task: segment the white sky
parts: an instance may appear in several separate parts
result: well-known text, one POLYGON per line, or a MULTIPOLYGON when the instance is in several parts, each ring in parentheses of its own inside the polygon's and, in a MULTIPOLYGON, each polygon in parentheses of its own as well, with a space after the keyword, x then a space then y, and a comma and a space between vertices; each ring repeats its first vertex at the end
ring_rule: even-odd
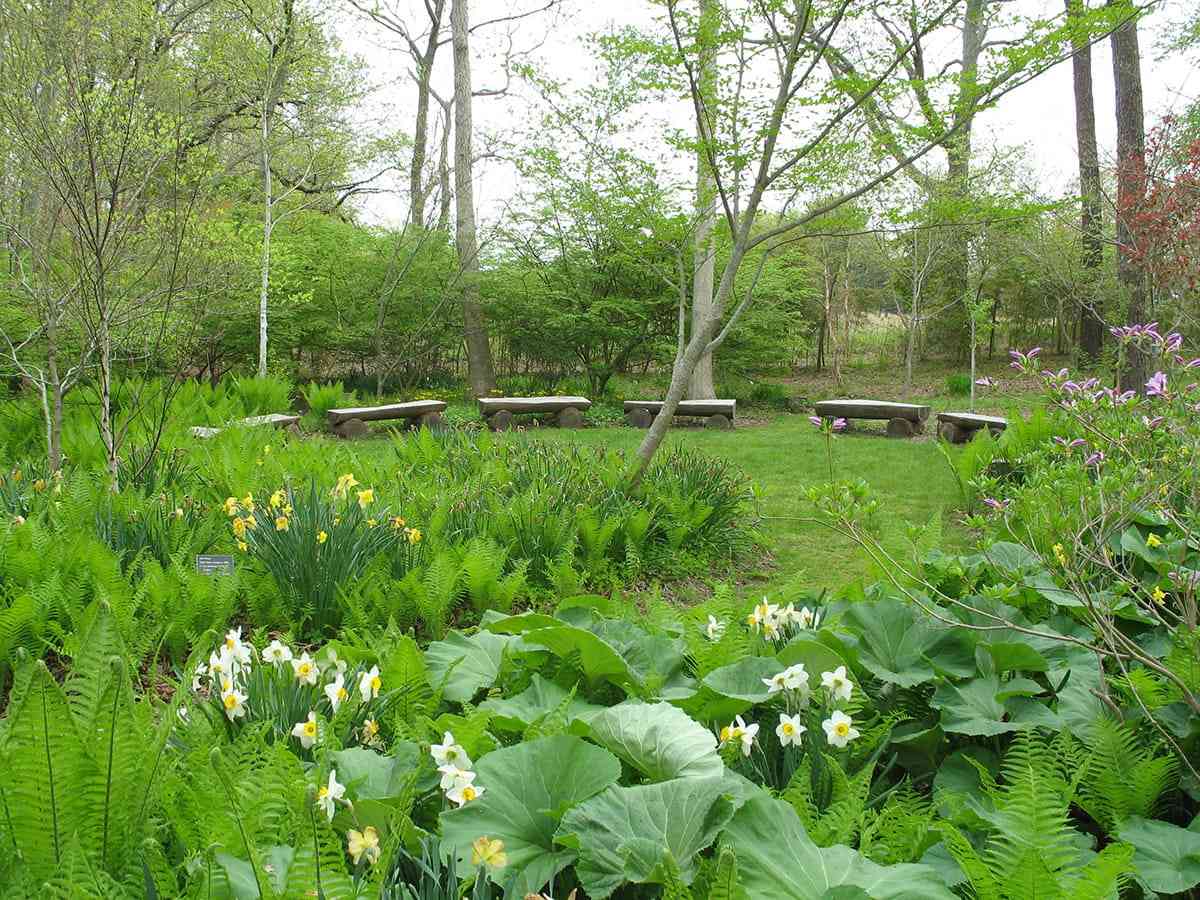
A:
MULTIPOLYGON (((1068 192, 1078 176, 1071 69, 1068 61, 1003 98, 997 107, 978 117, 972 142, 981 157, 990 148, 1023 147, 1031 176, 1045 193, 1054 196, 1068 192)), ((576 84, 591 76, 593 63, 583 39, 589 34, 608 30, 614 25, 650 25, 654 9, 644 0, 563 0, 563 9, 553 21, 545 16, 523 21, 513 32, 514 47, 533 51, 540 70, 555 79, 576 84)), ((412 65, 395 36, 354 16, 340 16, 337 29, 346 52, 363 58, 372 91, 358 114, 365 127, 397 129, 410 133, 416 90, 407 73, 412 65)), ((1164 55, 1160 47, 1167 23, 1180 15, 1183 5, 1194 0, 1168 0, 1139 24, 1147 128, 1200 94, 1200 78, 1193 59, 1164 55)), ((530 89, 514 80, 509 97, 475 99, 474 124, 477 134, 504 134, 534 124, 539 116, 530 89)), ((495 223, 519 187, 511 165, 497 159, 477 166, 475 192, 481 221, 495 223)), ((1093 46, 1093 72, 1097 127, 1102 159, 1112 157, 1115 143, 1114 93, 1108 41, 1093 46)), ((472 49, 475 89, 502 84, 500 52, 508 39, 503 28, 492 28, 488 34, 479 32, 472 49)), ((400 224, 406 209, 406 174, 400 171, 392 181, 395 192, 370 197, 364 208, 368 219, 383 224, 400 224)), ((472 0, 471 21, 503 15, 506 10, 528 8, 541 0, 472 0)), ((437 81, 445 94, 450 92, 451 46, 439 50, 437 81)), ((1056 0, 1020 0, 1026 8, 1057 15, 1062 7, 1056 0)), ((417 0, 391 0, 389 6, 410 8, 409 22, 424 22, 417 0)), ((666 111, 678 126, 687 126, 691 109, 680 99, 678 111, 666 111)), ((658 144, 658 135, 648 132, 644 139, 658 144)))

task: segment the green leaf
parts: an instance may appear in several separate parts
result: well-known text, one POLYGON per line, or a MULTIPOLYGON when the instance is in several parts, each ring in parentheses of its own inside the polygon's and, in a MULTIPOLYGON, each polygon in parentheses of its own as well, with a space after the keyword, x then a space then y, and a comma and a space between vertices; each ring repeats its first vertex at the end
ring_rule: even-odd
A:
POLYGON ((331 766, 336 770, 339 781, 347 787, 351 796, 356 800, 387 800, 401 796, 407 781, 420 762, 419 748, 414 742, 401 741, 394 745, 391 756, 385 756, 367 748, 355 747, 330 753, 331 766))
MULTIPOLYGON (((557 710, 570 694, 557 684, 534 673, 529 687, 510 698, 492 698, 480 704, 480 708, 492 713, 490 721, 493 726, 504 731, 521 732, 530 725, 552 711, 557 710)), ((586 717, 590 713, 601 711, 607 707, 590 703, 573 696, 567 706, 567 721, 586 717)))
POLYGON ((713 734, 682 711, 668 703, 647 704, 627 701, 588 717, 585 723, 591 737, 631 765, 650 781, 665 781, 676 778, 721 776, 725 768, 717 752, 717 741, 713 734))
POLYGON ((897 599, 887 599, 872 603, 857 603, 848 607, 845 614, 846 623, 859 634, 859 657, 861 664, 882 680, 905 687, 910 687, 934 679, 936 672, 928 657, 941 642, 951 638, 947 629, 938 627, 926 616, 913 606, 897 599))
POLYGON ((993 544, 984 551, 983 556, 991 565, 1005 572, 1018 573, 1031 569, 1041 567, 1042 563, 1041 558, 1024 546, 1009 542, 1000 541, 993 544))
POLYGON ((941 725, 945 731, 977 736, 992 736, 1039 726, 1057 727, 1060 723, 1055 715, 1041 703, 1020 695, 1041 689, 1037 684, 1027 679, 1019 679, 1015 682, 1002 682, 995 675, 973 679, 962 683, 947 683, 939 686, 930 702, 934 708, 941 710, 941 725))
MULTIPOLYGON (((259 900, 260 892, 253 868, 249 862, 224 852, 216 852, 215 859, 224 871, 233 897, 237 900, 259 900)), ((273 890, 281 896, 285 890, 288 872, 292 864, 295 854, 294 848, 287 846, 272 846, 262 851, 264 868, 273 890)))
POLYGON ((613 786, 565 814, 556 840, 579 851, 575 870, 589 897, 606 898, 624 883, 664 883, 661 876, 668 853, 677 865, 682 882, 689 885, 696 875, 696 855, 709 845, 734 814, 735 802, 724 792, 724 777, 681 779, 632 787, 613 786))
POLYGON ((503 841, 509 864, 493 877, 504 885, 515 874, 515 884, 507 888, 515 897, 539 892, 551 878, 575 860, 575 851, 555 846, 554 836, 564 812, 616 782, 620 775, 620 762, 610 752, 571 735, 559 735, 496 750, 478 759, 476 784, 486 789, 480 798, 460 808, 440 814, 443 841, 452 849, 460 864, 460 874, 470 873, 471 842, 483 835, 503 841))
POLYGON ((1173 894, 1187 891, 1200 883, 1200 823, 1199 816, 1188 830, 1167 822, 1131 816, 1119 830, 1119 839, 1134 846, 1133 864, 1140 879, 1152 890, 1158 893, 1173 894))
POLYGON ((992 659, 997 674, 1003 674, 1011 671, 1046 672, 1049 664, 1043 656, 1026 643, 1000 641, 987 644, 986 648, 992 659))
POLYGON ((710 673, 702 679, 702 685, 720 696, 742 701, 751 705, 765 702, 769 696, 768 687, 762 679, 769 679, 783 670, 784 666, 773 657, 747 657, 730 665, 719 668, 710 673))
POLYGON ((513 638, 482 631, 468 637, 457 631, 452 631, 445 640, 431 643, 425 652, 431 682, 437 687, 448 675, 442 695, 448 700, 461 703, 469 702, 481 689, 491 686, 496 680, 505 649, 513 638))
POLYGON ((722 846, 729 846, 737 855, 739 878, 748 895, 756 900, 823 900, 828 897, 859 896, 853 890, 847 895, 841 888, 857 888, 873 900, 956 900, 936 872, 927 866, 910 864, 882 867, 868 860, 852 849, 838 845, 821 849, 807 835, 795 810, 786 802, 770 798, 764 794, 744 805, 736 814, 722 835, 722 846))
POLYGON ((791 641, 776 654, 776 659, 784 667, 802 663, 806 670, 814 680, 814 684, 819 683, 819 675, 826 671, 833 671, 840 666, 847 666, 846 662, 836 651, 813 639, 801 636, 791 641))
POLYGON ((582 671, 589 680, 606 680, 610 681, 628 692, 640 686, 639 680, 616 648, 592 632, 571 625, 559 625, 554 627, 536 628, 523 634, 525 642, 546 647, 557 656, 576 658, 582 671))

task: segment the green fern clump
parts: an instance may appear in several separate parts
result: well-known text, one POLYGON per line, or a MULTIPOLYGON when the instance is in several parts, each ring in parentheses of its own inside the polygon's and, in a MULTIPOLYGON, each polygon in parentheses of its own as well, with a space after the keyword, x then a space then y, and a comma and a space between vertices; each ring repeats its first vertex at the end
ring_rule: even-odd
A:
POLYGON ((1095 720, 1088 737, 1088 752, 1076 799, 1077 804, 1109 834, 1116 834, 1124 821, 1130 817, 1152 818, 1163 795, 1177 783, 1178 761, 1176 757, 1142 745, 1132 729, 1107 717, 1095 720))

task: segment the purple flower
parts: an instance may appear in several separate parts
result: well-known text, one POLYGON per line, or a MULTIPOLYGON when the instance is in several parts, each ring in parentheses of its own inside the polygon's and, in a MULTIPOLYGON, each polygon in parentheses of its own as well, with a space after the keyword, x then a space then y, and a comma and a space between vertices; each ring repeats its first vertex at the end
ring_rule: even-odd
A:
POLYGON ((823 426, 823 420, 819 417, 814 415, 809 417, 810 423, 819 428, 823 426))
POLYGON ((1200 358, 1196 358, 1187 362, 1184 367, 1189 369, 1194 368, 1200 367, 1200 358))
POLYGON ((1086 446, 1086 441, 1081 438, 1076 438, 1068 441, 1066 438, 1059 436, 1054 436, 1053 441, 1062 448, 1069 450, 1081 446, 1086 446))
POLYGON ((1105 454, 1101 451, 1096 451, 1086 458, 1084 462, 1085 466, 1094 466, 1098 467, 1105 461, 1105 454))
POLYGON ((832 431, 837 432, 844 431, 847 427, 847 420, 844 418, 835 418, 832 424, 832 431))
POLYGON ((982 387, 992 387, 996 385, 996 382, 990 377, 986 376, 976 379, 975 384, 982 387))
POLYGON ((1152 430, 1158 427, 1165 420, 1163 416, 1158 416, 1151 418, 1144 416, 1142 418, 1143 423, 1148 429, 1152 430))
POLYGON ((1010 500, 999 500, 988 497, 989 498, 984 498, 982 502, 987 506, 998 511, 1004 511, 1011 505, 1012 501, 1010 500))
POLYGON ((1060 388, 1068 393, 1073 394, 1077 392, 1081 389, 1080 385, 1072 380, 1064 381, 1060 388))
POLYGON ((1146 392, 1148 397, 1163 396, 1167 395, 1167 377, 1164 372, 1160 371, 1155 373, 1152 377, 1146 384, 1147 391, 1146 392))
POLYGON ((1042 348, 1036 347, 1026 353, 1025 355, 1027 359, 1031 360, 1037 357, 1040 353, 1042 348))
POLYGON ((1165 352, 1172 353, 1176 352, 1181 348, 1183 341, 1183 336, 1177 332, 1173 332, 1164 338, 1163 348, 1165 352))

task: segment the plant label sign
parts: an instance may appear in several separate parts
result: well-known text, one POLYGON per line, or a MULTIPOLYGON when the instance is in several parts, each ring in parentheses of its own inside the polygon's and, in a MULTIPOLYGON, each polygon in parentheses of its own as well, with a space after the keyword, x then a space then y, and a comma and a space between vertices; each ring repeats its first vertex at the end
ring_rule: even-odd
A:
POLYGON ((208 575, 232 575, 234 571, 234 558, 229 555, 196 555, 196 569, 198 573, 208 575))

